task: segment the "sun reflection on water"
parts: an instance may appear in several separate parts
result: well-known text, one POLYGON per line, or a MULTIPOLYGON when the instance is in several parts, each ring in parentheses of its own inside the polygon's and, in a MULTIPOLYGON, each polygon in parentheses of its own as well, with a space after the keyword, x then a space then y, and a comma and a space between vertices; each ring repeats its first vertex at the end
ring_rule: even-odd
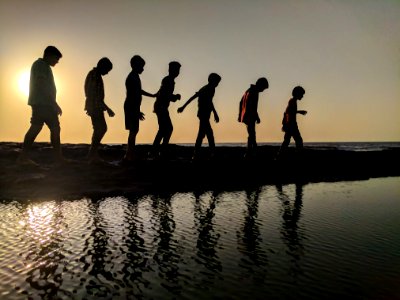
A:
POLYGON ((49 241, 51 237, 55 230, 52 225, 54 217, 55 203, 53 202, 48 202, 46 203, 37 204, 27 209, 28 221, 27 219, 28 225, 28 231, 33 239, 41 244, 43 244, 49 241))

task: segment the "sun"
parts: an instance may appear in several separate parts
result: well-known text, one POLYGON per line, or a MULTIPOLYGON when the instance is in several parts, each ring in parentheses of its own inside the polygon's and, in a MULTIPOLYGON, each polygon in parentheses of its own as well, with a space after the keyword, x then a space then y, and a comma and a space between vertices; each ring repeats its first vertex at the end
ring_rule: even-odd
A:
POLYGON ((18 80, 18 88, 20 93, 27 97, 29 96, 29 90, 30 76, 30 72, 28 71, 24 71, 19 75, 18 80))

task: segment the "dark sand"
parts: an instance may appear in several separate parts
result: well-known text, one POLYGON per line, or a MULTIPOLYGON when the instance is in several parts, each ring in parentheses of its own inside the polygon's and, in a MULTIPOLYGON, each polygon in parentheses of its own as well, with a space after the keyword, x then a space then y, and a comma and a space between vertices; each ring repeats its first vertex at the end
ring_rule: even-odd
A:
POLYGON ((63 165, 54 165, 52 158, 52 147, 46 143, 35 143, 31 158, 41 166, 29 166, 16 163, 22 144, 2 142, 0 146, 0 199, 59 199, 63 198, 72 199, 87 197, 98 198, 108 196, 134 196, 146 193, 189 191, 209 189, 220 190, 236 190, 258 185, 279 183, 337 181, 348 180, 363 180, 374 177, 400 176, 400 149, 390 149, 382 151, 371 151, 359 152, 338 150, 334 148, 319 150, 307 148, 301 153, 296 153, 295 148, 290 148, 286 156, 278 161, 273 160, 279 147, 269 146, 258 147, 256 158, 249 160, 244 158, 245 147, 217 147, 214 159, 207 159, 207 147, 203 147, 203 157, 197 161, 191 161, 193 147, 171 145, 168 158, 164 160, 152 160, 147 158, 147 154, 151 148, 147 145, 138 145, 137 150, 137 160, 129 165, 120 167, 119 163, 125 152, 125 146, 103 146, 99 153, 110 164, 102 165, 89 165, 85 158, 88 152, 89 144, 66 144, 62 146, 64 156, 72 161, 63 165))

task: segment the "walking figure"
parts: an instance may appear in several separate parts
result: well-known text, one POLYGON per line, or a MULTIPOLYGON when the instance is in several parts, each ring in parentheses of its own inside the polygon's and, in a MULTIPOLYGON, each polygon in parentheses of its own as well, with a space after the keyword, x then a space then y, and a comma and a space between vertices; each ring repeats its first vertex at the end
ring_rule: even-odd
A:
POLYGON ((87 115, 90 116, 93 128, 92 138, 88 156, 89 163, 97 163, 102 162, 98 153, 98 148, 100 147, 101 141, 107 131, 107 126, 104 114, 105 110, 111 118, 115 116, 114 112, 105 104, 104 97, 105 99, 104 85, 102 77, 110 72, 113 66, 111 62, 107 57, 103 57, 98 61, 97 66, 92 69, 87 75, 84 87, 86 99, 85 104, 85 110, 87 115))
POLYGON ((159 149, 162 141, 162 150, 163 154, 166 154, 167 147, 171 136, 173 131, 173 126, 170 117, 168 109, 170 102, 174 102, 181 99, 181 94, 174 94, 175 78, 179 75, 180 71, 181 63, 174 61, 169 63, 169 74, 162 79, 160 90, 159 88, 154 106, 154 111, 157 116, 159 128, 153 143, 153 153, 156 157, 160 154, 159 149))
POLYGON ((150 97, 154 97, 157 95, 146 92, 147 91, 142 90, 140 75, 144 71, 145 61, 140 55, 136 55, 132 57, 130 62, 132 70, 129 74, 127 78, 125 83, 126 89, 126 99, 124 103, 125 123, 125 127, 129 132, 126 155, 124 157, 124 161, 128 162, 134 160, 134 150, 136 142, 136 137, 138 133, 139 129, 139 121, 144 121, 144 113, 140 111, 140 108, 142 100, 142 95, 150 97))
POLYGON ((292 137, 295 141, 297 150, 301 150, 303 147, 303 140, 299 131, 297 123, 297 114, 307 115, 307 111, 303 110, 297 110, 297 101, 302 100, 305 93, 305 90, 300 86, 296 86, 292 92, 292 97, 289 101, 286 109, 283 116, 282 125, 282 129, 285 133, 283 142, 278 153, 278 157, 286 150, 289 144, 292 137))
POLYGON ((210 122, 211 111, 212 113, 213 111, 215 123, 219 123, 219 117, 213 103, 213 98, 215 93, 215 89, 218 85, 221 79, 219 75, 215 73, 211 73, 208 78, 208 84, 204 86, 190 98, 189 98, 185 104, 177 109, 178 113, 182 113, 187 105, 195 99, 198 98, 198 113, 197 115, 200 121, 199 125, 199 129, 195 145, 195 149, 193 159, 198 158, 199 153, 203 139, 206 135, 208 141, 211 152, 211 156, 215 155, 214 154, 215 148, 215 144, 213 132, 210 122))
POLYGON ((269 87, 269 84, 266 78, 263 77, 258 79, 254 86, 253 83, 248 90, 244 94, 241 99, 239 107, 239 114, 238 121, 246 124, 247 127, 248 137, 247 149, 245 157, 248 158, 252 157, 255 153, 255 150, 257 146, 256 139, 256 122, 258 125, 261 121, 258 114, 258 106, 259 94, 269 87))
POLYGON ((17 161, 24 164, 38 165, 29 158, 29 156, 32 146, 37 136, 45 123, 50 131, 50 138, 52 146, 54 150, 54 155, 56 163, 62 163, 66 161, 62 156, 61 152, 59 115, 62 116, 62 110, 56 101, 56 86, 51 68, 57 64, 62 56, 61 52, 55 46, 48 46, 44 51, 43 57, 36 60, 31 67, 30 76, 30 83, 28 103, 32 109, 31 125, 25 136, 21 153, 17 161))

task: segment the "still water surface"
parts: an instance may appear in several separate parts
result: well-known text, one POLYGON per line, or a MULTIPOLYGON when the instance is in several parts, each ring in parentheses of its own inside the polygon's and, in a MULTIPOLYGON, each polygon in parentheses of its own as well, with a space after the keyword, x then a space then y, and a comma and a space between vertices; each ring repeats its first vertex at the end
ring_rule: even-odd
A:
POLYGON ((212 298, 251 299, 337 299, 348 296, 354 299, 400 299, 400 176, 363 181, 272 186, 264 186, 256 189, 233 192, 207 191, 203 192, 150 195, 129 199, 122 197, 98 199, 56 200, 0 202, 0 299, 208 299, 212 298))

